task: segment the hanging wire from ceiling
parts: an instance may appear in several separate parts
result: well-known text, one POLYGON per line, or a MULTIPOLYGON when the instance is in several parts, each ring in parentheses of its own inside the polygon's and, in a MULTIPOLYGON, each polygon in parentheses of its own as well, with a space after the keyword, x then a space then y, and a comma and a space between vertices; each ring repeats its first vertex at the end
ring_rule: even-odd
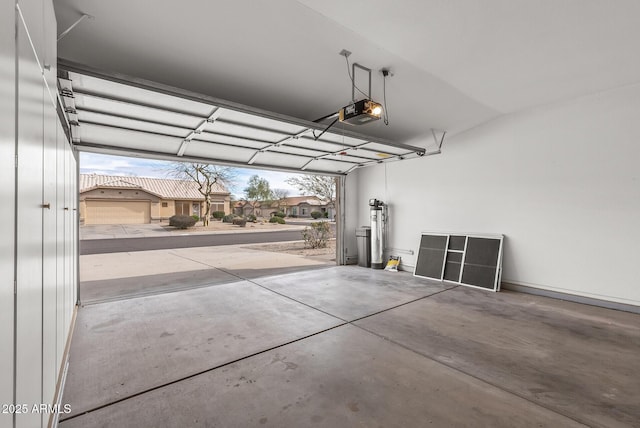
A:
POLYGON ((383 75, 383 121, 386 126, 390 125, 389 124, 389 118, 387 106, 386 95, 386 81, 387 77, 391 75, 389 69, 385 68, 384 67, 381 71, 383 75))
MULTIPOLYGON (((344 54, 346 55, 342 55, 345 57, 347 67, 347 71, 349 78, 352 83, 353 87, 359 92, 367 98, 365 99, 370 99, 370 93, 369 95, 362 91, 355 83, 355 76, 352 75, 350 70, 350 66, 348 58, 348 55, 344 54)), ((356 98, 352 98, 352 102, 356 102, 356 98)))

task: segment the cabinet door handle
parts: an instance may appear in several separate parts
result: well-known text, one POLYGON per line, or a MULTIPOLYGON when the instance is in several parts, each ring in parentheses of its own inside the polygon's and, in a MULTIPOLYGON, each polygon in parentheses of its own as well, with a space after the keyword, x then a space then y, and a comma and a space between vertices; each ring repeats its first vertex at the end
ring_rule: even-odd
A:
POLYGON ((41 208, 45 209, 43 208, 49 209, 51 208, 51 204, 49 203, 45 203, 41 205, 41 208))

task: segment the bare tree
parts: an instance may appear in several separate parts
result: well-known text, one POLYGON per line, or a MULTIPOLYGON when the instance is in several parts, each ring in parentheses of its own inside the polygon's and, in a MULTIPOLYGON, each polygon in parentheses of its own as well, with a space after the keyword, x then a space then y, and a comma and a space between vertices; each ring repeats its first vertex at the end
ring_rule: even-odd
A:
POLYGON ((336 183, 334 178, 329 176, 311 175, 303 175, 298 177, 291 177, 285 180, 286 183, 294 187, 295 187, 306 195, 311 195, 316 196, 333 206, 335 201, 336 183))
POLYGON ((273 199, 277 201, 278 205, 278 210, 283 212, 282 208, 283 206, 286 211, 286 199, 289 195, 289 191, 286 189, 273 189, 272 192, 273 199))
POLYGON ((174 162, 172 163, 168 172, 171 176, 185 180, 190 180, 194 182, 198 185, 198 190, 203 196, 205 200, 204 208, 204 215, 202 216, 203 225, 208 226, 210 217, 211 203, 211 194, 216 184, 220 185, 223 187, 230 188, 234 186, 237 175, 236 169, 229 167, 225 167, 207 164, 174 162))

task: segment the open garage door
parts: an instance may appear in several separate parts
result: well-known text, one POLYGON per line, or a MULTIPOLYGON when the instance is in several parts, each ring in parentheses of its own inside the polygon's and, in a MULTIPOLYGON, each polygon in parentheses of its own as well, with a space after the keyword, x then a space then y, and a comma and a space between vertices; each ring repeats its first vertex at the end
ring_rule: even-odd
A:
POLYGON ((344 236, 344 194, 341 190, 346 175, 358 168, 381 163, 397 161, 425 155, 425 148, 373 138, 352 132, 351 125, 339 124, 333 127, 263 111, 153 82, 117 74, 108 74, 63 60, 59 65, 59 88, 74 147, 80 151, 178 161, 205 163, 341 177, 338 181, 337 222, 337 264, 346 264, 343 248, 344 236))
POLYGON ((61 97, 70 125, 73 143, 78 150, 172 160, 178 160, 326 175, 345 175, 359 167, 425 155, 424 148, 364 136, 351 131, 352 126, 340 124, 332 127, 259 110, 151 82, 119 75, 107 75, 62 61, 59 81, 61 97))
POLYGON ((85 224, 145 224, 150 223, 150 203, 147 201, 123 201, 111 200, 107 201, 95 200, 86 200, 86 211, 85 224))

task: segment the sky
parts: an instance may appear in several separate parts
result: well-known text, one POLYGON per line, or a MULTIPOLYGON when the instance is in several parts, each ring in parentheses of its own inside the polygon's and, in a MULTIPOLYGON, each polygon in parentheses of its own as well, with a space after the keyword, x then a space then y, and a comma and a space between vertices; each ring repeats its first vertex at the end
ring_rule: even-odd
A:
MULTIPOLYGON (((80 173, 85 174, 93 173, 107 175, 161 178, 169 178, 167 171, 171 162, 167 161, 156 160, 81 152, 80 157, 80 173)), ((288 177, 302 176, 297 174, 265 170, 242 168, 237 168, 238 175, 236 185, 230 190, 236 199, 244 198, 244 190, 250 177, 256 174, 268 181, 271 189, 285 189, 289 191, 289 196, 301 195, 300 191, 285 182, 288 177)))

